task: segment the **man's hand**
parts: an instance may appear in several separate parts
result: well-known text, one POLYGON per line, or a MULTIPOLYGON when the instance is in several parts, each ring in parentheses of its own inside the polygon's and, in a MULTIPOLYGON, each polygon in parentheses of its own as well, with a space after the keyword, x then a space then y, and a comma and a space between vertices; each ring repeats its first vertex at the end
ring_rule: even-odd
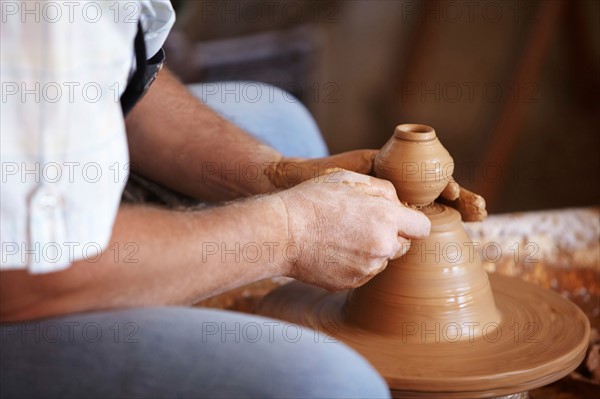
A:
MULTIPOLYGON (((339 168, 358 173, 374 176, 373 167, 373 162, 379 150, 364 149, 346 152, 327 157, 315 159, 293 158, 284 158, 280 161, 269 166, 265 173, 274 187, 279 188, 288 188, 305 181, 330 172, 339 168)), ((485 200, 480 196, 465 189, 451 178, 446 187, 437 200, 456 209, 461 213, 463 221, 468 222, 484 220, 487 216, 485 200)))
POLYGON ((356 150, 342 153, 322 158, 311 159, 301 158, 284 158, 278 162, 272 164, 266 169, 265 174, 275 188, 289 188, 310 179, 330 172, 336 169, 343 169, 354 172, 367 175, 371 175, 373 171, 373 164, 375 156, 380 152, 376 150, 364 149, 366 150, 356 150))
POLYGON ((284 202, 288 215, 288 239, 303 249, 301 253, 284 271, 285 275, 332 290, 344 289, 360 286, 387 267, 388 260, 400 257, 408 250, 411 238, 423 238, 429 234, 430 222, 424 215, 401 204, 391 183, 365 175, 347 171, 340 170, 333 173, 309 180, 291 189, 274 194, 284 202))

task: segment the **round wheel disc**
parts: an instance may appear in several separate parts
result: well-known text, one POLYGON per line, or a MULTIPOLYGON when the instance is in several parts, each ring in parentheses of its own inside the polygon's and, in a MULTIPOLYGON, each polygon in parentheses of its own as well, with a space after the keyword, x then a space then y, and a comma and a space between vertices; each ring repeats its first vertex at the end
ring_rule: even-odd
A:
POLYGON ((296 281, 273 291, 261 303, 258 313, 300 324, 328 334, 352 347, 365 356, 384 377, 395 395, 403 397, 493 397, 530 390, 556 381, 575 369, 584 358, 589 338, 590 329, 588 320, 579 308, 556 293, 514 278, 491 274, 489 277, 496 304, 503 317, 500 325, 490 326, 481 338, 458 337, 455 329, 442 326, 434 330, 418 331, 418 326, 412 326, 409 334, 421 334, 420 342, 408 341, 401 335, 379 335, 347 323, 343 317, 342 309, 347 292, 332 293, 296 281))

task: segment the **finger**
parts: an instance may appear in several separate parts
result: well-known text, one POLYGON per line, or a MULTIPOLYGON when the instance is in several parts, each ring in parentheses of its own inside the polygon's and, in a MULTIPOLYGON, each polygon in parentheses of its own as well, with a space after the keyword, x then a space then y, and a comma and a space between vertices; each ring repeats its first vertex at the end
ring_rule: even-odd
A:
POLYGON ((459 197, 460 193, 460 187, 451 177, 448 183, 444 189, 441 194, 441 197, 446 199, 452 201, 456 200, 459 197))
POLYGON ((364 175, 356 173, 339 168, 330 168, 316 178, 314 182, 321 183, 340 183, 361 188, 366 187, 368 188, 371 184, 369 176, 364 175))
POLYGON ((383 271, 384 271, 387 266, 390 260, 386 259, 385 259, 377 269, 361 278, 357 280, 352 284, 353 288, 358 287, 364 284, 383 271))
POLYGON ((364 150, 357 150, 346 152, 328 157, 319 159, 318 161, 319 165, 323 165, 324 168, 335 167, 344 169, 362 174, 369 174, 372 172, 373 164, 375 157, 379 152, 379 150, 372 150, 366 149, 364 150))
POLYGON ((378 196, 385 198, 397 204, 400 204, 400 200, 398 199, 396 191, 392 183, 386 180, 373 177, 369 177, 370 185, 367 191, 367 194, 378 196))
POLYGON ((399 258, 407 253, 410 247, 411 243, 412 242, 408 239, 400 236, 399 235, 398 240, 400 247, 398 251, 391 257, 390 256, 390 260, 394 260, 399 258))
POLYGON ((398 209, 397 215, 398 235, 407 238, 421 239, 429 236, 431 225, 430 220, 421 212, 403 206, 398 209))
POLYGON ((462 220, 466 222, 471 222, 484 220, 487 216, 486 205, 485 199, 479 195, 472 192, 460 186, 460 195, 456 200, 452 201, 442 198, 440 202, 450 206, 457 210, 461 213, 462 220))

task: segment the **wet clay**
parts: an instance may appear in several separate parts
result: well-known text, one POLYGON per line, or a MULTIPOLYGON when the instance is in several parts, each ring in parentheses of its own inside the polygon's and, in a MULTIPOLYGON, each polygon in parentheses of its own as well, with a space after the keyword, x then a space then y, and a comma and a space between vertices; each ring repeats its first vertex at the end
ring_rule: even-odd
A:
POLYGON ((454 201, 458 199, 460 194, 460 187, 452 178, 448 183, 446 187, 444 189, 441 194, 441 197, 445 198, 451 201, 454 201))
MULTIPOLYGON (((476 253, 476 249, 462 225, 460 214, 454 209, 438 204, 433 204, 421 209, 432 222, 431 235, 423 240, 413 240, 407 253, 398 259, 390 260, 385 271, 375 277, 368 283, 350 292, 343 310, 344 321, 363 329, 384 334, 392 334, 417 325, 427 329, 435 329, 437 323, 449 327, 460 340, 480 337, 484 326, 490 329, 500 324, 501 316, 495 305, 488 278, 476 253)), ((421 340, 418 335, 406 335, 406 341, 421 340)))
POLYGON ((434 201, 444 190, 450 181, 454 168, 453 159, 439 141, 434 130, 428 126, 413 124, 405 124, 396 127, 394 134, 382 148, 374 162, 374 170, 376 177, 388 180, 394 184, 398 197, 401 201, 418 206, 424 206, 434 201))
POLYGON ((475 222, 484 220, 487 216, 486 204, 483 197, 468 190, 462 187, 459 188, 459 193, 456 199, 452 200, 442 195, 438 200, 444 204, 450 206, 459 211, 464 222, 475 222))
POLYGON ((314 159, 294 158, 286 158, 280 162, 268 165, 264 173, 274 187, 280 189, 286 189, 317 176, 327 174, 340 169, 343 169, 367 175, 372 174, 373 165, 373 161, 378 152, 377 150, 356 150, 327 157, 314 159))
MULTIPOLYGON (((429 142, 426 148, 442 150, 442 160, 434 158, 425 163, 408 159, 404 156, 415 151, 406 152, 399 148, 393 137, 382 150, 356 150, 317 159, 291 158, 285 158, 279 162, 266 165, 263 172, 275 189, 286 189, 310 179, 342 169, 364 174, 377 176, 392 181, 413 179, 413 184, 417 183, 422 174, 429 180, 424 182, 428 185, 434 180, 434 189, 427 199, 434 198, 433 193, 437 193, 446 204, 458 210, 461 214, 464 221, 480 221, 486 217, 485 202, 482 197, 460 187, 448 174, 453 165, 451 159, 443 147, 438 146, 439 141, 431 139, 435 133, 432 129, 426 126, 413 124, 409 125, 400 125, 397 129, 399 138, 407 137, 413 141, 429 142), (441 195, 437 192, 442 188, 441 195), (437 168, 432 174, 432 168, 437 168), (377 163, 374 162, 377 156, 377 163)), ((416 206, 421 204, 412 201, 405 201, 416 206)))
MULTIPOLYGON (((521 392, 549 384, 569 374, 583 360, 588 343, 589 322, 581 310, 558 294, 515 278, 491 274, 489 280, 496 307, 502 319, 499 326, 491 323, 484 327, 482 335, 471 340, 467 327, 462 329, 467 338, 458 335, 452 322, 422 325, 420 316, 413 322, 404 317, 406 323, 394 332, 382 332, 386 327, 373 330, 350 323, 344 316, 347 292, 332 293, 297 281, 280 287, 270 293, 259 306, 260 314, 304 325, 351 346, 368 359, 386 380, 396 398, 476 398, 493 397, 521 392)), ((318 336, 321 342, 331 342, 326 336, 318 336)), ((383 326, 390 319, 379 321, 383 326)))
POLYGON ((460 398, 471 397, 491 397, 521 392, 551 383, 574 370, 584 357, 590 333, 589 322, 581 310, 557 294, 514 278, 487 274, 460 219, 479 220, 486 216, 484 199, 452 183, 452 159, 437 138, 434 130, 424 125, 400 125, 375 159, 375 175, 392 181, 401 201, 418 207, 432 221, 431 235, 423 240, 413 240, 406 256, 390 261, 385 270, 363 286, 348 292, 333 293, 297 282, 275 289, 258 306, 258 313, 305 325, 352 346, 366 357, 385 378, 396 397, 460 398), (432 203, 443 191, 456 210, 442 204, 432 203))

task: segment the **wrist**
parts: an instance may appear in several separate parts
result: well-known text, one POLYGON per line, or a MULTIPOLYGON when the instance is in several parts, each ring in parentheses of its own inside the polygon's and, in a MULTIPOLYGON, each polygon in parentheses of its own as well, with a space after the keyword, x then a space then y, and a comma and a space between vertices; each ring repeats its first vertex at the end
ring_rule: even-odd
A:
POLYGON ((315 215, 311 213, 312 209, 312 205, 307 209, 302 196, 299 192, 292 193, 295 189, 278 192, 272 195, 279 201, 282 210, 285 214, 285 232, 281 237, 281 272, 284 276, 297 278, 296 271, 298 263, 312 262, 309 258, 318 255, 322 248, 316 248, 323 243, 310 241, 315 238, 311 233, 311 221, 315 220, 315 215))
POLYGON ((293 229, 293 213, 290 212, 290 206, 287 201, 285 191, 272 194, 267 197, 271 203, 270 205, 273 213, 276 217, 272 219, 277 220, 276 232, 277 244, 276 258, 275 262, 278 274, 282 276, 290 276, 293 265, 287 253, 286 254, 288 247, 295 239, 292 229, 293 229))
POLYGON ((251 232, 251 246, 260 252, 261 264, 261 278, 267 278, 277 276, 289 276, 294 263, 295 242, 290 227, 291 219, 286 200, 278 193, 267 195, 257 196, 243 202, 253 209, 246 208, 242 213, 252 215, 248 225, 254 226, 251 232), (257 230, 256 226, 260 226, 257 230))

